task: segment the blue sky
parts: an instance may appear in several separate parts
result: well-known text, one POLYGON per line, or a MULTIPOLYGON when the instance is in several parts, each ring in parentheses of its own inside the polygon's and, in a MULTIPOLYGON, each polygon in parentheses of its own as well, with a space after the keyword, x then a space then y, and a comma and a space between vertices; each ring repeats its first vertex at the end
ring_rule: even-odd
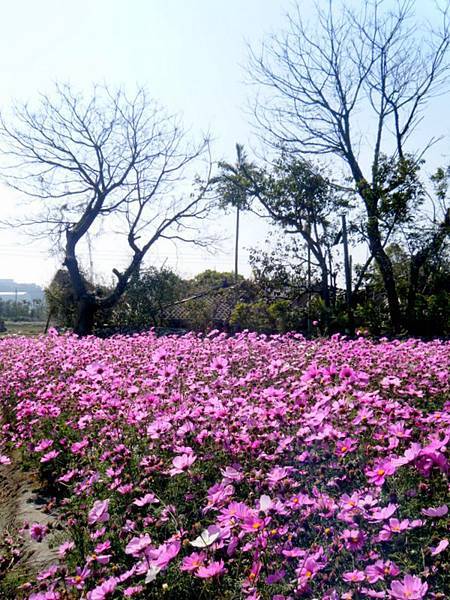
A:
MULTIPOLYGON (((75 2, 56 0, 17 0, 2 4, 2 29, 0 39, 0 71, 2 75, 1 107, 6 109, 14 98, 31 101, 39 91, 48 91, 55 81, 70 81, 77 89, 87 89, 95 82, 126 86, 145 85, 151 94, 171 111, 181 114, 194 136, 209 130, 214 138, 214 159, 233 159, 235 141, 252 146, 254 139, 246 109, 252 93, 243 68, 247 61, 247 44, 257 47, 267 33, 280 31, 284 26, 286 13, 292 6, 291 0, 142 0, 79 0, 75 2)), ((0 276, 41 283, 47 283, 58 265, 57 258, 49 258, 46 243, 27 240, 9 232, 2 232, 0 242, 0 276)), ((192 248, 161 247, 149 257, 149 263, 161 264, 164 260, 184 275, 201 271, 205 268, 232 269, 232 252, 233 218, 220 219, 220 229, 231 237, 223 246, 223 253, 213 257, 192 248)), ((124 254, 106 241, 95 243, 96 270, 108 280, 111 268, 124 262, 124 254)), ((265 224, 245 215, 242 230, 242 245, 246 247, 264 241, 267 230, 265 224)), ((12 193, 0 187, 2 199, 0 215, 12 206, 12 193)), ((311 14, 312 0, 302 0, 299 6, 305 15, 311 14)), ((434 123, 442 133, 448 133, 448 122, 443 128, 436 113, 434 123)), ((439 163, 446 150, 436 149, 439 163)), ((248 272, 244 251, 242 270, 248 272)))
MULTIPOLYGON (((151 94, 171 111, 181 113, 193 136, 209 131, 214 139, 214 158, 233 158, 235 141, 247 143, 252 137, 245 112, 249 91, 242 66, 247 60, 247 44, 259 43, 265 33, 281 27, 290 2, 281 0, 128 0, 80 0, 76 2, 18 0, 2 5, 2 34, 0 38, 0 71, 2 75, 2 109, 15 99, 32 100, 39 91, 49 91, 55 81, 70 81, 77 89, 87 89, 95 82, 126 86, 145 85, 151 94)), ((17 233, 2 232, 0 243, 0 276, 46 283, 58 265, 58 259, 48 257, 47 244, 17 237, 17 233)), ((205 268, 232 269, 232 242, 223 243, 223 253, 212 256, 191 247, 160 246, 147 261, 160 264, 165 260, 184 274, 192 274, 205 268)), ((108 279, 111 268, 124 260, 125 255, 103 241, 95 245, 96 270, 108 279)), ((265 238, 265 225, 244 216, 242 243, 245 247, 265 238)), ((233 222, 231 217, 221 221, 221 230, 232 236, 233 222)), ((12 205, 11 193, 3 188, 3 211, 12 205)), ((243 269, 248 270, 243 250, 243 269)))

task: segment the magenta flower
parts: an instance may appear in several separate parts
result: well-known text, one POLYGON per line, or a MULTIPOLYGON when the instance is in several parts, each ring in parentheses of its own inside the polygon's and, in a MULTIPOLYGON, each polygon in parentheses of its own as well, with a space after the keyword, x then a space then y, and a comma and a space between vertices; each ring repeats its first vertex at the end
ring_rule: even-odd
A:
POLYGON ((60 452, 56 450, 53 450, 43 455, 40 460, 41 463, 45 463, 50 461, 57 457, 60 453, 60 452))
POLYGON ((49 439, 43 439, 34 447, 35 452, 40 452, 46 450, 52 446, 54 442, 53 440, 49 439))
POLYGON ((133 586, 130 586, 124 589, 123 593, 125 598, 129 598, 141 593, 144 589, 145 588, 141 585, 137 585, 133 586))
POLYGON ((362 530, 358 529, 345 529, 342 534, 342 538, 344 542, 346 549, 351 550, 349 551, 359 550, 363 548, 366 538, 366 536, 362 530))
POLYGON ((91 525, 101 522, 105 522, 109 520, 109 515, 108 511, 109 507, 109 499, 101 501, 99 500, 95 501, 93 506, 89 513, 88 518, 88 524, 91 525))
POLYGON ((387 476, 394 474, 396 469, 392 462, 388 461, 384 461, 377 465, 372 469, 367 469, 366 472, 367 477, 370 483, 372 483, 377 486, 382 486, 387 476))
POLYGON ((68 552, 70 552, 75 546, 74 542, 70 541, 66 541, 61 544, 58 549, 58 557, 60 558, 64 558, 68 552))
POLYGON ((448 512, 448 506, 445 504, 435 508, 431 507, 430 507, 426 509, 422 509, 421 512, 423 515, 434 518, 439 518, 445 516, 448 512))
POLYGON ((420 600, 425 597, 428 589, 428 583, 422 583, 420 578, 407 574, 402 581, 393 581, 390 588, 389 592, 392 598, 399 600, 420 600))
POLYGON ((384 580, 386 576, 396 577, 400 573, 400 569, 393 562, 389 561, 384 562, 381 560, 377 560, 375 563, 366 567, 365 572, 368 582, 372 584, 378 582, 376 581, 384 580))
POLYGON ((80 454, 87 445, 88 447, 89 442, 85 437, 82 441, 73 443, 71 446, 71 452, 74 454, 80 454))
POLYGON ((46 525, 39 524, 37 523, 33 523, 30 527, 30 538, 37 542, 41 542, 47 534, 48 533, 48 529, 46 525))
POLYGON ((82 569, 79 567, 76 568, 76 575, 67 578, 67 584, 81 590, 84 588, 85 581, 90 577, 92 573, 90 569, 86 565, 82 569))
POLYGON ((150 549, 146 552, 146 556, 152 560, 150 564, 152 567, 156 567, 161 570, 165 569, 167 565, 171 562, 171 560, 177 556, 181 548, 181 541, 173 541, 175 542, 167 543, 163 544, 156 549, 150 549))
POLYGON ((51 566, 37 574, 36 579, 39 581, 43 581, 50 578, 55 579, 55 576, 58 570, 58 566, 56 565, 51 565, 51 566))
POLYGON ((344 581, 353 583, 357 583, 361 582, 365 580, 365 574, 363 571, 355 570, 354 571, 344 572, 342 577, 344 581))
POLYGON ((183 571, 194 571, 200 567, 203 566, 207 556, 205 552, 196 553, 198 552, 193 552, 192 554, 184 558, 182 561, 180 568, 183 571))
POLYGON ((130 555, 136 557, 140 556, 151 544, 151 539, 148 534, 144 534, 139 537, 133 537, 127 545, 125 549, 125 553, 130 555))
POLYGON ((392 504, 388 504, 388 506, 381 508, 377 508, 372 510, 369 517, 371 521, 378 522, 383 521, 389 519, 396 511, 399 505, 392 504))
POLYGON ((148 493, 143 496, 134 500, 132 505, 135 505, 139 507, 143 507, 149 504, 158 503, 159 501, 154 494, 150 493, 148 493))
POLYGON ((183 454, 176 457, 172 460, 173 468, 169 470, 169 474, 172 476, 183 473, 186 470, 195 462, 196 456, 192 453, 187 454, 183 454))
POLYGON ((200 566, 195 574, 200 578, 207 579, 224 574, 226 572, 223 559, 218 561, 214 561, 204 566, 200 566))
POLYGON ((445 550, 448 546, 449 544, 449 540, 445 538, 440 541, 436 547, 430 547, 431 555, 435 556, 439 554, 445 550))
POLYGON ((269 487, 273 487, 288 477, 291 469, 284 467, 275 467, 267 474, 267 480, 269 484, 269 487))
POLYGON ((345 456, 349 453, 355 450, 358 445, 356 440, 350 438, 346 438, 343 440, 341 440, 336 443, 336 454, 339 456, 345 456))
POLYGON ((116 577, 111 577, 104 582, 99 586, 95 587, 92 591, 88 592, 87 597, 88 600, 105 600, 112 597, 114 593, 117 586, 118 581, 116 577))

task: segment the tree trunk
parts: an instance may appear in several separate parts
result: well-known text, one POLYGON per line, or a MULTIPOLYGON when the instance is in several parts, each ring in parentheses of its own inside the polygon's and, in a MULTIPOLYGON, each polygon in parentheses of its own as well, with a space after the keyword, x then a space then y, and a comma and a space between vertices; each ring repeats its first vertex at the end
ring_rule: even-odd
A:
POLYGON ((74 327, 74 333, 80 336, 92 335, 93 331, 95 315, 98 309, 98 305, 93 296, 88 294, 78 300, 78 309, 77 320, 74 327))
POLYGON ((401 312, 391 260, 382 246, 378 228, 378 222, 375 226, 371 225, 368 226, 369 242, 370 249, 380 270, 386 292, 392 329, 394 333, 399 333, 401 329, 401 312), (374 229, 378 232, 378 235, 374 234, 374 229))
POLYGON ((328 270, 325 260, 321 266, 321 296, 326 308, 330 308, 330 292, 328 280, 328 270))

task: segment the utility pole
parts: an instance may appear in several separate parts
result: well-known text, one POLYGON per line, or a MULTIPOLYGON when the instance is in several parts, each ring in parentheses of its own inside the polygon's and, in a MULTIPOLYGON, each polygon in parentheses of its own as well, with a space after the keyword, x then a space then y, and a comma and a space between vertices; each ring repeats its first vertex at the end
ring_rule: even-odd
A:
POLYGON ((235 283, 239 282, 238 281, 238 265, 239 243, 239 235, 240 215, 240 211, 239 204, 236 208, 236 220, 235 243, 235 266, 234 270, 235 278, 235 283))
POLYGON ((342 221, 342 235, 344 251, 344 266, 345 270, 346 292, 346 302, 350 333, 353 333, 353 314, 351 304, 352 288, 352 284, 351 265, 348 248, 348 241, 346 219, 345 213, 341 215, 342 221))
MULTIPOLYGON (((311 251, 309 243, 307 246, 307 300, 308 304, 307 309, 307 332, 310 337, 312 332, 311 307, 311 251)), ((310 233, 311 229, 310 223, 308 219, 307 228, 308 235, 310 233)))

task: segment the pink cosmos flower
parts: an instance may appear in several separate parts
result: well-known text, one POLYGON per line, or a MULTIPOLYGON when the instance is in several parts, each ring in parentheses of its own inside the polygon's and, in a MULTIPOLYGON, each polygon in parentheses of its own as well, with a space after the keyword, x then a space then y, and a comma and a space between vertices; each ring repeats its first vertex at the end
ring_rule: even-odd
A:
POLYGON ((228 370, 228 361, 224 357, 218 357, 214 358, 210 366, 211 371, 216 371, 222 374, 226 373, 228 370))
POLYGON ((202 552, 198 553, 199 552, 193 552, 192 554, 184 558, 182 561, 180 568, 183 571, 194 571, 200 567, 203 566, 205 561, 207 557, 206 553, 202 552))
POLYGON ((106 541, 98 543, 94 549, 94 553, 97 554, 103 554, 107 549, 108 551, 111 547, 111 543, 108 539, 106 541))
POLYGON ((77 472, 76 470, 70 470, 63 475, 58 478, 57 481, 59 482, 68 483, 74 476, 77 472))
POLYGON ((422 583, 420 578, 407 574, 402 581, 393 581, 390 588, 389 592, 392 598, 399 600, 421 600, 426 595, 428 588, 428 583, 422 583))
POLYGON ((58 566, 56 565, 51 565, 51 566, 44 570, 39 573, 35 578, 39 581, 43 581, 50 578, 54 579, 56 574, 58 570, 58 566))
POLYGON ((419 457, 422 450, 422 446, 417 443, 412 443, 410 447, 407 449, 402 457, 396 458, 393 461, 396 467, 402 466, 411 463, 419 457))
POLYGON ((440 541, 436 547, 430 547, 431 555, 435 556, 439 554, 445 550, 448 546, 449 544, 449 540, 445 538, 440 541))
POLYGON ((300 562, 300 567, 296 570, 296 574, 298 577, 298 583, 301 588, 308 584, 311 579, 313 579, 317 572, 318 572, 324 567, 313 557, 309 557, 305 560, 300 562))
POLYGON ((235 468, 231 466, 229 466, 224 469, 221 469, 221 473, 224 479, 223 482, 225 484, 230 483, 234 481, 238 482, 242 480, 244 476, 243 475, 242 471, 235 468))
POLYGON ((358 445, 356 440, 350 438, 346 438, 343 440, 339 440, 336 444, 336 454, 339 456, 346 456, 350 452, 354 451, 358 445))
POLYGON ((369 520, 371 521, 378 522, 386 520, 392 516, 396 512, 398 505, 390 503, 387 507, 373 509, 370 514, 369 520))
POLYGON ((148 534, 144 534, 139 537, 133 537, 128 543, 125 549, 125 553, 130 555, 136 557, 140 556, 151 544, 151 539, 148 534))
POLYGON ((186 470, 195 462, 196 458, 195 454, 190 453, 188 454, 183 454, 176 457, 172 460, 173 468, 169 470, 169 474, 172 476, 183 473, 186 470))
POLYGON ((99 500, 95 501, 93 506, 89 513, 88 518, 88 524, 92 525, 99 522, 105 522, 109 520, 109 515, 108 511, 109 507, 109 499, 101 501, 99 500))
POLYGON ((145 506, 149 504, 159 503, 159 501, 154 494, 150 493, 148 493, 143 496, 134 500, 132 504, 141 507, 145 506))
POLYGON ((35 452, 40 452, 46 450, 52 446, 54 442, 53 440, 49 439, 43 439, 34 447, 35 452))
POLYGON ((85 447, 88 446, 89 442, 88 439, 84 438, 84 439, 78 442, 73 443, 71 446, 71 452, 74 454, 80 454, 85 447))
POLYGON ((372 584, 384 579, 387 576, 395 577, 400 573, 400 569, 398 568, 396 564, 391 561, 387 561, 377 560, 375 563, 366 567, 365 572, 368 582, 372 584))
POLYGON ((200 578, 207 579, 224 574, 226 572, 223 559, 218 561, 214 561, 204 566, 200 566, 195 574, 200 578))
POLYGON ((70 541, 66 541, 61 544, 58 549, 58 557, 60 558, 64 558, 68 552, 72 550, 75 546, 74 542, 70 541))
POLYGON ((4 455, 0 454, 0 465, 7 465, 11 464, 11 462, 10 458, 4 455))
POLYGON ((392 462, 387 460, 380 463, 372 469, 366 469, 366 475, 370 483, 372 483, 377 486, 382 486, 387 476, 389 476, 395 473, 396 469, 392 462))
POLYGON ((84 588, 85 580, 89 578, 92 573, 90 569, 85 565, 82 569, 80 567, 76 567, 76 572, 75 576, 68 577, 66 581, 67 581, 68 585, 72 586, 80 590, 84 588))
POLYGON ((208 489, 207 499, 208 499, 207 505, 202 512, 205 513, 209 512, 209 511, 219 507, 223 504, 230 499, 234 492, 234 487, 229 484, 219 483, 214 485, 208 489))
POLYGON ((146 551, 146 556, 151 559, 150 564, 151 567, 156 567, 161 570, 165 569, 172 559, 177 556, 181 548, 181 543, 179 540, 169 543, 165 543, 161 545, 155 549, 150 549, 146 551))
POLYGON ((118 581, 116 577, 111 577, 104 582, 99 586, 95 587, 92 591, 88 592, 87 597, 88 600, 105 600, 112 597, 117 586, 118 581))
POLYGON ((448 506, 445 504, 436 508, 430 507, 426 509, 422 509, 421 512, 423 515, 434 518, 439 518, 445 516, 448 512, 448 506))
POLYGON ((365 573, 362 571, 356 570, 348 572, 344 572, 342 577, 344 581, 354 583, 358 583, 365 580, 365 573))
POLYGON ((38 524, 40 523, 33 523, 30 527, 30 538, 37 542, 41 542, 48 532, 48 529, 46 525, 38 524))
POLYGON ((366 540, 366 536, 362 530, 358 529, 345 529, 342 534, 342 538, 347 549, 353 551, 362 549, 366 540))
POLYGON ((286 478, 290 474, 291 469, 284 467, 275 467, 267 474, 267 480, 269 484, 269 487, 273 487, 286 478))
POLYGON ((43 455, 40 460, 40 463, 44 463, 48 462, 53 459, 57 457, 60 453, 60 452, 56 450, 53 450, 43 455))
POLYGON ((339 373, 339 377, 341 380, 352 381, 353 381, 355 377, 355 373, 352 368, 348 366, 344 366, 340 371, 339 373))
POLYGON ((133 597, 134 596, 141 593, 144 589, 145 588, 141 585, 137 585, 133 586, 130 586, 124 589, 123 593, 125 598, 133 597))

